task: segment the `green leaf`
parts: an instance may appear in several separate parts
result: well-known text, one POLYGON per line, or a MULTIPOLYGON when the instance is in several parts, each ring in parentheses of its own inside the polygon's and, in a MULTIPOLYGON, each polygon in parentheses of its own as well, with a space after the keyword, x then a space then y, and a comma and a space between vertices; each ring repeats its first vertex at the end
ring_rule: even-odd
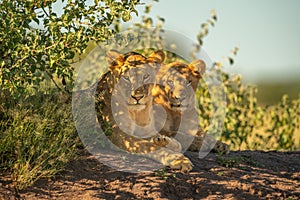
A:
POLYGON ((135 9, 134 8, 131 12, 135 13, 136 15, 137 17, 138 15, 138 11, 135 9))
POLYGON ((234 63, 234 59, 230 57, 228 57, 228 58, 230 65, 233 65, 234 63))
POLYGON ((124 12, 122 18, 123 21, 126 22, 132 19, 131 18, 130 12, 126 11, 128 12, 124 12))
POLYGON ((147 14, 150 13, 152 5, 151 7, 151 5, 147 5, 145 8, 145 11, 143 11, 147 14))
POLYGON ((40 22, 38 18, 33 18, 33 21, 37 23, 39 25, 40 22))

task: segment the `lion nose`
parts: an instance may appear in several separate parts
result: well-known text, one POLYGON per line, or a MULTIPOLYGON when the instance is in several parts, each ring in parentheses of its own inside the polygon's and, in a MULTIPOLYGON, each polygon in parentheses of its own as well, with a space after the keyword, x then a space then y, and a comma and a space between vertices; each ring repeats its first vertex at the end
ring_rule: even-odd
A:
POLYGON ((175 99, 181 102, 187 97, 184 95, 181 96, 175 96, 175 99))
POLYGON ((137 101, 138 101, 144 97, 144 95, 142 94, 137 94, 130 96, 137 101))

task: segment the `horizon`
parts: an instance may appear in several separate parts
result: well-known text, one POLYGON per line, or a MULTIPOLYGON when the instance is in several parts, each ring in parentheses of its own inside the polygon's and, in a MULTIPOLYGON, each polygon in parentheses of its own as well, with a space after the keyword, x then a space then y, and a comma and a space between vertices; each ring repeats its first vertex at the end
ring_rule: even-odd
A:
MULTIPOLYGON (((261 1, 255 0, 250 2, 245 0, 235 1, 231 0, 223 1, 208 1, 200 0, 180 1, 175 2, 170 0, 166 0, 152 3, 152 8, 150 14, 154 19, 158 16, 164 17, 166 21, 163 27, 177 31, 196 41, 196 37, 202 23, 209 19, 211 10, 216 10, 218 19, 214 27, 210 28, 208 36, 204 38, 204 43, 203 48, 213 60, 221 61, 228 55, 234 47, 239 46, 240 50, 234 59, 235 63, 233 67, 224 68, 230 72, 242 74, 245 80, 253 83, 264 82, 283 82, 298 81, 300 76, 300 24, 298 21, 300 14, 297 10, 300 6, 300 1, 294 0, 285 1, 281 0, 275 2, 270 0, 261 1), (178 12, 183 13, 179 18, 178 12), (188 12, 183 11, 188 9, 188 12)), ((142 15, 143 8, 139 8, 139 14, 142 15)), ((153 1, 145 0, 146 5, 153 1)), ((141 17, 134 17, 135 21, 141 17)))

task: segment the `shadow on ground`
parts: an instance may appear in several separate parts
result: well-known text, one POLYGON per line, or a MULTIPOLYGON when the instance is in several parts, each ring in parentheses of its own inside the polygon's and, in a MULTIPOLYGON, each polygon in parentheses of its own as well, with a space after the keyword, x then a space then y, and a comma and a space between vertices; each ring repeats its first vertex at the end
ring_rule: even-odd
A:
POLYGON ((211 153, 203 159, 197 158, 197 153, 187 152, 186 154, 193 162, 195 166, 191 173, 184 174, 168 169, 155 172, 133 174, 119 171, 110 168, 102 164, 86 152, 82 152, 78 160, 71 162, 65 170, 53 179, 39 181, 33 186, 16 194, 16 192, 9 187, 11 181, 1 178, 0 186, 0 198, 9 199, 116 199, 248 199, 297 199, 300 195, 300 152, 273 152, 251 151, 239 151, 231 152, 228 156, 220 157, 211 153))

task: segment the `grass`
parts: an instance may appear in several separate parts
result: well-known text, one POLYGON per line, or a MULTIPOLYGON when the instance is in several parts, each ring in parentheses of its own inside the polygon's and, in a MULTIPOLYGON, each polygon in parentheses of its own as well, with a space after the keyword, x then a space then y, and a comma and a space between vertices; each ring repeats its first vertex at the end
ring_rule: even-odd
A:
POLYGON ((238 165, 242 164, 240 163, 245 163, 249 165, 254 167, 258 167, 262 166, 261 164, 256 161, 252 158, 243 156, 229 157, 225 155, 217 155, 216 160, 218 164, 224 167, 228 168, 237 167, 242 167, 238 165))
POLYGON ((1 102, 0 119, 0 129, 1 133, 0 140, 0 172, 10 172, 15 190, 21 190, 31 185, 40 178, 50 177, 56 174, 63 169, 66 163, 75 156, 77 138, 75 135, 75 128, 73 122, 70 103, 65 103, 61 102, 63 95, 57 93, 53 95, 38 93, 40 94, 30 95, 22 99, 11 101, 11 98, 1 96, 5 101, 1 102))

